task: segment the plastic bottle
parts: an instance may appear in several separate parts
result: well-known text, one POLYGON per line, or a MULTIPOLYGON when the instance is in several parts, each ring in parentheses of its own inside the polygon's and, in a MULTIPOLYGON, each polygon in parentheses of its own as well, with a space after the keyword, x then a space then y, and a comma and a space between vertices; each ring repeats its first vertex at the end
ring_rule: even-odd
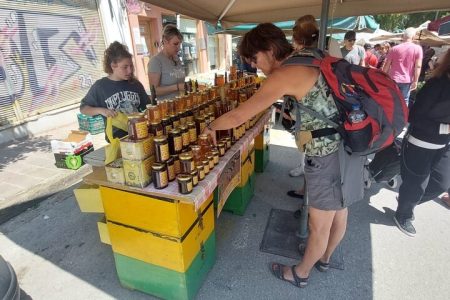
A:
POLYGON ((356 124, 362 122, 366 117, 366 116, 365 112, 360 109, 360 105, 358 104, 353 104, 352 107, 352 111, 349 113, 348 118, 349 122, 353 124, 356 124))

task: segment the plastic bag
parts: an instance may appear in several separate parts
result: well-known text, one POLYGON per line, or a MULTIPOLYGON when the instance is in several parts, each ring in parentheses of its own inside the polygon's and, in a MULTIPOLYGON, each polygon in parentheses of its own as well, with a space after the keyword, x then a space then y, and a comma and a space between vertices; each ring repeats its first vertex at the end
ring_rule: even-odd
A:
POLYGON ((120 152, 120 138, 113 138, 113 126, 122 130, 128 131, 127 125, 129 120, 125 114, 119 112, 115 118, 108 117, 107 119, 105 131, 106 135, 111 143, 105 146, 105 165, 108 164, 121 157, 120 152))

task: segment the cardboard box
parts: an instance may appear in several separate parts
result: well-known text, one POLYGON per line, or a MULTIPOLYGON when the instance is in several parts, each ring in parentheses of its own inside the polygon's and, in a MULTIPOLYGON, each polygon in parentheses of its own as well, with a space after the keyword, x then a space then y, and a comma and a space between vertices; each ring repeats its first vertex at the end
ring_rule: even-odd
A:
POLYGON ((55 161, 55 165, 59 168, 63 168, 75 170, 80 168, 84 163, 83 157, 88 153, 92 152, 94 149, 91 136, 88 132, 82 131, 77 131, 73 130, 66 139, 62 140, 52 140, 51 143, 52 152, 54 153, 55 161))
POLYGON ((153 135, 151 135, 145 139, 137 140, 132 140, 127 137, 122 138, 120 141, 120 146, 122 158, 130 160, 143 160, 150 156, 154 154, 154 146, 153 135))
POLYGON ((125 184, 131 186, 143 188, 150 184, 151 180, 151 168, 154 162, 154 156, 151 156, 146 159, 141 161, 123 159, 123 167, 125 178, 125 184))
POLYGON ((125 178, 123 166, 123 162, 122 158, 119 158, 105 166, 106 176, 107 174, 107 180, 110 182, 121 184, 125 184, 125 178))

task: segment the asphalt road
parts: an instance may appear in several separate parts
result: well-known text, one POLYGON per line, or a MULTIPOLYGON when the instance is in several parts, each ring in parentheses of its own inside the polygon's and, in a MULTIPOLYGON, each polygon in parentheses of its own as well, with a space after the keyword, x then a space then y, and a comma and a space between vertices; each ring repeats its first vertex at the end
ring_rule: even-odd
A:
MULTIPOLYGON (((421 206, 416 211, 416 228, 419 234, 414 238, 407 237, 396 228, 392 220, 393 212, 396 208, 395 193, 384 184, 375 184, 367 192, 365 199, 350 208, 348 231, 342 244, 346 270, 331 269, 327 274, 312 270, 309 285, 304 289, 299 289, 272 276, 268 268, 269 262, 276 261, 294 265, 295 260, 259 251, 270 210, 276 208, 294 211, 298 205, 295 199, 291 199, 284 194, 300 182, 300 178, 291 178, 286 174, 298 161, 293 141, 286 132, 272 130, 271 160, 264 174, 257 174, 255 195, 243 217, 222 212, 216 224, 217 261, 197 295, 197 299, 427 299, 448 299, 450 288, 448 283, 450 243, 450 225, 449 210, 438 201, 432 201, 421 206)), ((116 274, 110 246, 100 243, 96 225, 99 215, 80 213, 71 187, 46 199, 23 213, 0 226, 0 252, 15 268, 22 289, 33 299, 153 299, 148 295, 121 287, 116 274)))

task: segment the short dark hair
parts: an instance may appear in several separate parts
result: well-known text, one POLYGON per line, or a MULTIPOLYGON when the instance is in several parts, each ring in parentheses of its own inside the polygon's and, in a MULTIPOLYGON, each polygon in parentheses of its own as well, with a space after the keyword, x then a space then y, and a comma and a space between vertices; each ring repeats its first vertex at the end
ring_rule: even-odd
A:
POLYGON ((272 50, 276 60, 282 60, 291 54, 294 49, 287 39, 283 31, 272 23, 262 23, 253 29, 245 34, 241 42, 240 42, 238 50, 240 55, 247 60, 252 58, 258 51, 268 51, 272 50))
POLYGON ((367 50, 372 49, 372 45, 368 43, 367 43, 365 44, 364 45, 364 49, 367 50))
POLYGON ((356 32, 351 30, 352 31, 348 31, 345 33, 344 40, 356 40, 356 32))

